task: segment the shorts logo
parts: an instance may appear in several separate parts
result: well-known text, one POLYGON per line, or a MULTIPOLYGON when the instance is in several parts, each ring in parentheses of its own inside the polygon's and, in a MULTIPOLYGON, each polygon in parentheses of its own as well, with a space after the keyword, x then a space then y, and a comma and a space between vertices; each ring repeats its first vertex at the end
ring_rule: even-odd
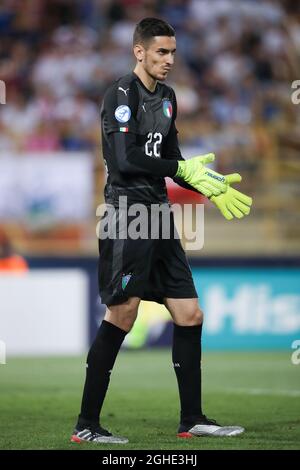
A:
POLYGON ((131 116, 131 112, 130 108, 126 105, 121 105, 117 107, 115 111, 115 117, 119 122, 124 123, 128 122, 131 116))
POLYGON ((122 289, 124 290, 126 287, 131 278, 132 274, 133 273, 128 273, 130 274, 124 275, 122 277, 122 289))
POLYGON ((171 118, 173 110, 172 109, 172 105, 170 101, 169 100, 165 100, 164 102, 163 100, 163 111, 164 115, 168 118, 171 118))

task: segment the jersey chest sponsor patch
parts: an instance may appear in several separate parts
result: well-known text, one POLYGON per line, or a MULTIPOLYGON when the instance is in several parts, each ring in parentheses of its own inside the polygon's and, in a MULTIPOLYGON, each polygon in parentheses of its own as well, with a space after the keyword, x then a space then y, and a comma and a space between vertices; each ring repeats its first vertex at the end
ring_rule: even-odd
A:
POLYGON ((128 122, 131 116, 131 112, 130 108, 126 105, 121 105, 117 107, 115 111, 115 117, 119 122, 124 123, 128 122))
POLYGON ((168 100, 164 100, 163 103, 163 111, 164 115, 168 118, 171 118, 173 110, 172 109, 172 105, 170 101, 168 100))

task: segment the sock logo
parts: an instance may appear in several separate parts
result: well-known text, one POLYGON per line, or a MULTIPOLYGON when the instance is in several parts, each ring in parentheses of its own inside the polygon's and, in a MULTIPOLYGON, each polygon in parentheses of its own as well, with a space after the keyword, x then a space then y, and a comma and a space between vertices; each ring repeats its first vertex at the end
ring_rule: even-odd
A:
POLYGON ((179 363, 175 363, 173 364, 174 368, 180 368, 180 364, 179 363))
POLYGON ((124 290, 126 287, 131 278, 132 274, 133 273, 130 273, 126 275, 124 274, 122 277, 122 289, 124 290))

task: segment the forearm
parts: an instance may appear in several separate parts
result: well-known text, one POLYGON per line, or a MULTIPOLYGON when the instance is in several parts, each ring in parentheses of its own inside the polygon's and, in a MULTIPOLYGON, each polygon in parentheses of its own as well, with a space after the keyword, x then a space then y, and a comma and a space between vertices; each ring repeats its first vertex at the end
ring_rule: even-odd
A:
POLYGON ((186 189, 190 190, 199 194, 199 191, 198 191, 183 180, 180 178, 174 177, 172 178, 174 182, 183 188, 186 189))
MULTIPOLYGON (((165 158, 172 161, 176 160, 177 162, 185 160, 182 155, 179 147, 177 135, 177 131, 174 122, 173 122, 170 129, 166 144, 164 148, 165 158)), ((174 175, 172 178, 174 182, 183 188, 196 192, 199 192, 187 183, 181 178, 179 178, 174 175)))
POLYGON ((109 135, 109 142, 115 157, 115 160, 120 172, 124 174, 147 175, 165 177, 167 176, 172 177, 177 173, 178 164, 176 160, 168 160, 154 157, 146 156, 142 150, 136 145, 136 138, 134 134, 116 132, 109 135))

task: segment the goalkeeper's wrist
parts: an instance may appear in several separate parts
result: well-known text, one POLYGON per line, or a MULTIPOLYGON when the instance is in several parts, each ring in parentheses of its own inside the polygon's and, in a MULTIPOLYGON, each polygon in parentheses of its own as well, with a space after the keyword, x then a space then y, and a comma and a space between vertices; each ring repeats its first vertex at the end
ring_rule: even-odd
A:
POLYGON ((176 162, 178 163, 177 173, 176 171, 175 177, 182 178, 183 178, 184 170, 184 166, 185 162, 184 160, 176 162))

